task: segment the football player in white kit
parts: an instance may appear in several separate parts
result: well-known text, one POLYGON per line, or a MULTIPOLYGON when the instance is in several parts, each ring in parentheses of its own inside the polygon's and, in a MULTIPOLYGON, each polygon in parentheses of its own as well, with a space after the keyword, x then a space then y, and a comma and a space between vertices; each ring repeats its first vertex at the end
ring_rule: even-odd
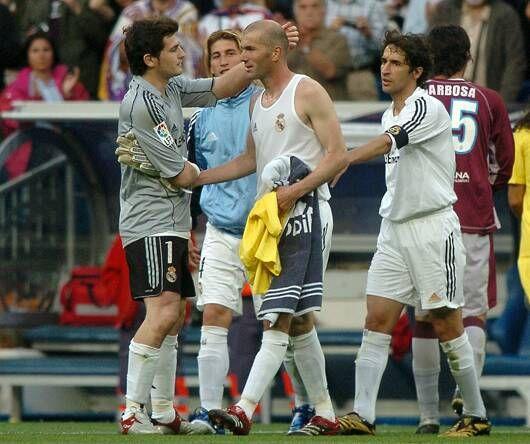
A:
POLYGON ((339 419, 342 434, 375 434, 375 406, 382 375, 386 367, 392 331, 406 303, 428 311, 434 330, 447 357, 452 374, 461 390, 464 402, 464 415, 443 435, 461 437, 489 434, 491 428, 480 393, 473 358, 473 351, 463 327, 461 308, 464 303, 463 292, 463 273, 465 262, 465 251, 462 241, 459 220, 452 208, 457 199, 453 189, 455 170, 455 159, 450 118, 443 104, 421 88, 427 78, 431 65, 429 50, 421 36, 388 32, 385 38, 381 60, 382 89, 394 99, 382 118, 383 134, 348 153, 350 164, 364 162, 381 155, 385 156, 387 190, 379 207, 382 220, 375 253, 368 272, 367 285, 367 312, 362 343, 356 361, 354 411, 339 419))
MULTIPOLYGON (((297 75, 289 70, 286 62, 287 42, 277 22, 265 20, 254 23, 245 29, 242 41, 242 59, 250 76, 263 82, 265 89, 251 104, 251 126, 246 153, 221 166, 201 172, 197 185, 227 181, 257 172, 259 199, 262 189, 261 174, 266 164, 281 155, 295 156, 309 166, 311 173, 295 184, 277 189, 278 208, 282 212, 289 211, 298 199, 313 191, 318 192, 323 244, 322 262, 325 268, 328 259, 333 221, 328 201, 330 196, 327 183, 346 166, 345 145, 332 101, 321 85, 306 76, 297 75)), ((303 305, 312 298, 300 298, 295 309, 289 313, 280 303, 274 308, 273 319, 264 320, 264 332, 261 347, 255 359, 240 401, 226 410, 210 410, 210 419, 240 435, 246 435, 250 432, 252 415, 260 399, 282 363, 289 341, 293 346, 296 364, 305 386, 310 401, 315 406, 316 414, 306 426, 293 434, 311 435, 338 434, 339 426, 330 399, 326 380, 324 356, 314 326, 313 312, 320 309, 321 299, 310 306, 303 305)))

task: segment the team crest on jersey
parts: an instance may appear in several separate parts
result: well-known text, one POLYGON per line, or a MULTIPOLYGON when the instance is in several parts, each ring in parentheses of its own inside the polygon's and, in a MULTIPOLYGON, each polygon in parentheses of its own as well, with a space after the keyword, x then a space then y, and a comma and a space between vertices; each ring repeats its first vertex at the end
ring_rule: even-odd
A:
POLYGON ((164 145, 168 147, 172 146, 175 142, 171 134, 165 121, 163 121, 152 129, 154 130, 158 138, 164 145))
POLYGON ((174 266, 169 266, 166 273, 166 277, 167 281, 173 283, 177 280, 177 276, 176 269, 174 266))
POLYGON ((285 115, 282 113, 281 113, 276 117, 275 128, 277 132, 282 132, 285 128, 285 123, 286 125, 285 119, 285 115))

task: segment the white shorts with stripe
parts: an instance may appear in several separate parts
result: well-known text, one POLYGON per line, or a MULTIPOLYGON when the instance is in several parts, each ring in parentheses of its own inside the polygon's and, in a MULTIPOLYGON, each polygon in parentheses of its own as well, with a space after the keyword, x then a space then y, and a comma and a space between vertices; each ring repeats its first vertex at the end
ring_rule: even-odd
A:
POLYGON ((422 309, 427 310, 443 307, 456 308, 464 306, 463 287, 463 275, 465 263, 465 250, 461 236, 459 220, 452 208, 437 213, 401 223, 395 223, 386 219, 382 220, 376 251, 372 260, 368 274, 366 294, 383 297, 422 309))
POLYGON ((206 304, 217 304, 229 308, 236 314, 241 315, 243 310, 241 293, 245 280, 244 268, 239 257, 240 238, 220 230, 208 222, 201 252, 201 257, 198 274, 198 290, 197 307, 201 312, 206 304))

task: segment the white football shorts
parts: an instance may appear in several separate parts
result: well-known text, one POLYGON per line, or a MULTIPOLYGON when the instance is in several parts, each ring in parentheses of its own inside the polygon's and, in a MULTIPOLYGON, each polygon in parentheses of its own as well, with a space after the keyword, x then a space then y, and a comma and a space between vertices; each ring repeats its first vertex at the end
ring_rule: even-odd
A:
POLYGON ((453 208, 401 223, 392 222, 386 219, 382 220, 376 251, 372 260, 368 273, 366 294, 390 299, 425 310, 429 310, 443 307, 456 308, 464 306, 463 287, 463 278, 465 263, 465 249, 462 241, 459 220, 453 208))
POLYGON ((218 304, 228 308, 238 315, 242 315, 242 298, 241 293, 245 280, 244 268, 239 257, 239 248, 241 239, 218 229, 209 223, 206 227, 198 273, 198 290, 197 307, 201 312, 206 304, 218 304))

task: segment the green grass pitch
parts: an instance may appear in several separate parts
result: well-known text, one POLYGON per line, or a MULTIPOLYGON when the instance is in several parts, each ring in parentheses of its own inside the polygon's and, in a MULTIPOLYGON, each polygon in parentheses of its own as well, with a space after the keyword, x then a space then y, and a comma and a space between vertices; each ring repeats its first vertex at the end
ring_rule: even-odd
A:
MULTIPOLYGON (((283 435, 288 425, 284 424, 262 425, 255 425, 250 436, 245 437, 227 436, 130 436, 118 436, 116 424, 107 423, 67 422, 24 422, 18 424, 0 423, 0 442, 21 444, 70 443, 174 443, 206 444, 213 443, 220 444, 264 442, 262 443, 284 443, 295 444, 311 442, 358 443, 380 444, 385 443, 426 443, 461 442, 461 439, 445 439, 434 436, 414 436, 415 427, 395 426, 379 426, 375 437, 336 436, 332 437, 290 437, 283 435)), ((522 427, 495 427, 490 436, 472 438, 471 442, 475 444, 486 443, 490 444, 505 443, 530 443, 530 429, 522 427)))

